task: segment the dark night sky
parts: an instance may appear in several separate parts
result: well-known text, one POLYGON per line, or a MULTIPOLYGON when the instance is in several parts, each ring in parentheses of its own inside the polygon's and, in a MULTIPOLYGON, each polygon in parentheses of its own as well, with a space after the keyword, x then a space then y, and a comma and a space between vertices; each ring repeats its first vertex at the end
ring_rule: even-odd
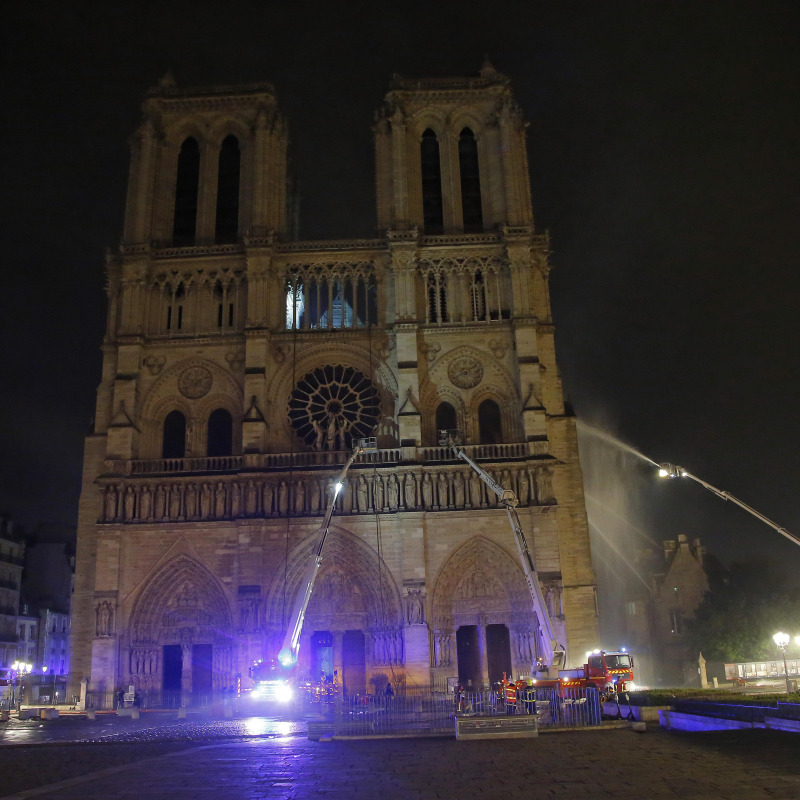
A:
MULTIPOLYGON (((511 77, 527 118, 536 227, 552 231, 552 295, 564 386, 580 418, 619 437, 653 458, 677 462, 800 534, 800 417, 798 413, 798 187, 799 14, 792 2, 497 2, 485 4, 438 2, 358 5, 334 2, 140 2, 21 2, 5 13, 2 216, 4 237, 0 364, 0 508, 31 528, 40 522, 75 523, 84 435, 92 413, 104 319, 103 251, 119 242, 128 164, 127 139, 138 123, 140 99, 170 65, 180 85, 268 80, 275 86, 291 130, 294 165, 303 197, 302 238, 374 235, 372 118, 394 72, 417 77, 474 73, 488 53, 497 69, 511 77)), ((683 533, 699 537, 723 559, 750 558, 762 549, 789 568, 800 568, 800 548, 692 482, 660 482, 638 462, 623 462, 594 438, 584 440, 587 454, 615 462, 598 473, 594 457, 585 464, 592 495, 622 515, 601 522, 626 552, 631 521, 656 541, 683 533)))

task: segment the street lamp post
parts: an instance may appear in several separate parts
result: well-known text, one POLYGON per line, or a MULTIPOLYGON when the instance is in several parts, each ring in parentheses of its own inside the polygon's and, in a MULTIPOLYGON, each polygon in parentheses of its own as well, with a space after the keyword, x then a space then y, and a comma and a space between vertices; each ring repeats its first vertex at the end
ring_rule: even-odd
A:
POLYGON ((12 705, 21 706, 24 696, 24 686, 23 681, 24 675, 29 673, 32 669, 32 664, 21 661, 15 661, 12 666, 12 705), (20 688, 19 697, 17 694, 17 688, 18 684, 20 688))
POLYGON ((781 650, 783 658, 785 679, 786 683, 786 691, 788 695, 791 691, 788 674, 788 668, 786 658, 786 650, 791 637, 787 634, 782 632, 778 632, 773 635, 773 639, 777 647, 781 650))

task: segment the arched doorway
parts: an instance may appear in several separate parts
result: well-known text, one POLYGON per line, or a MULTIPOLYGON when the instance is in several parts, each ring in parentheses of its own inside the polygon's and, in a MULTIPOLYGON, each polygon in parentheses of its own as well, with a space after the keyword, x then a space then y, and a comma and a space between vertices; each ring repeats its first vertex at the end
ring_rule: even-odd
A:
MULTIPOLYGON (((399 592, 389 569, 368 544, 344 530, 332 528, 326 541, 323 561, 305 617, 304 631, 300 641, 298 668, 300 676, 318 680, 322 672, 335 672, 337 680, 349 695, 367 692, 373 675, 387 672, 404 663, 404 636, 399 592)), ((316 546, 316 536, 310 536, 290 553, 288 564, 280 567, 267 607, 266 625, 280 638, 284 635, 286 623, 284 608, 291 608, 298 593, 302 588, 307 566, 316 546), (288 588, 284 595, 284 573, 288 588)))
POLYGON ((530 639, 530 632, 538 623, 531 609, 531 599, 522 570, 512 555, 497 544, 476 534, 454 551, 441 567, 434 586, 432 603, 435 628, 432 634, 437 645, 432 672, 432 684, 439 686, 457 672, 460 683, 478 688, 496 683, 504 674, 530 674, 531 663, 522 644, 530 639))
POLYGON ((228 601, 218 581, 205 567, 187 556, 179 556, 165 565, 147 582, 133 609, 121 652, 120 674, 125 685, 134 685, 151 705, 208 705, 224 688, 234 686, 235 656, 232 620, 228 601))

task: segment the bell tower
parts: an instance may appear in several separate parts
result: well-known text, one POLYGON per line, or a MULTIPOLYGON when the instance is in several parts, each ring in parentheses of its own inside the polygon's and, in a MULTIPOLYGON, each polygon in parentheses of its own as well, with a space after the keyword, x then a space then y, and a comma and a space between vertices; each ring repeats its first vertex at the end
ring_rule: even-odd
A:
POLYGON ((402 231, 414 227, 427 235, 469 233, 495 230, 500 226, 529 226, 533 225, 525 139, 525 124, 513 98, 509 79, 486 62, 477 76, 464 78, 407 80, 396 75, 376 123, 377 197, 378 227, 402 231))

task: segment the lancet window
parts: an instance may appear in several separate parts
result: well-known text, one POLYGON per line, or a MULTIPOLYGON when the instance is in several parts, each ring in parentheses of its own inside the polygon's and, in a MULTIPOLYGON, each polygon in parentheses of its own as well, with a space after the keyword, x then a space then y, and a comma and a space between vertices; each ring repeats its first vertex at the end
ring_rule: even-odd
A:
POLYGON ((229 135, 223 140, 219 155, 216 209, 215 238, 216 243, 230 243, 237 241, 239 221, 240 155, 239 142, 235 136, 229 135))
POLYGON ((373 265, 369 262, 359 263, 337 263, 292 267, 286 275, 286 329, 333 329, 367 327, 377 324, 377 283, 373 265))
POLYGON ((502 423, 501 412, 498 404, 493 399, 486 399, 479 405, 478 410, 479 438, 481 444, 497 444, 502 442, 502 423))
POLYGON ((232 455, 233 441, 233 421, 230 413, 222 407, 213 411, 209 417, 207 431, 207 453, 208 457, 227 456, 232 455))
POLYGON ((183 414, 179 410, 174 410, 166 416, 163 424, 162 439, 162 458, 183 458, 185 454, 186 444, 186 420, 183 414))
POLYGON ((483 223, 477 140, 470 128, 465 128, 461 131, 458 147, 460 176, 464 232, 479 232, 483 230, 483 223))
POLYGON ((423 209, 423 220, 425 233, 434 235, 443 233, 443 203, 441 173, 439 143, 434 130, 428 129, 423 132, 420 144, 420 153, 423 209))
POLYGON ((425 323, 438 325, 450 323, 488 322, 510 318, 510 280, 507 268, 500 258, 462 258, 420 259, 419 266, 425 284, 426 298, 425 323))
POLYGON ((242 322, 239 310, 241 305, 239 297, 244 277, 242 271, 225 269, 217 271, 203 270, 163 273, 156 276, 150 287, 145 327, 152 335, 171 336, 223 334, 240 329, 242 322))
POLYGON ((183 143, 179 153, 177 170, 173 227, 173 242, 176 246, 185 245, 193 245, 195 240, 198 204, 198 195, 200 168, 200 150, 197 140, 190 136, 183 143))

